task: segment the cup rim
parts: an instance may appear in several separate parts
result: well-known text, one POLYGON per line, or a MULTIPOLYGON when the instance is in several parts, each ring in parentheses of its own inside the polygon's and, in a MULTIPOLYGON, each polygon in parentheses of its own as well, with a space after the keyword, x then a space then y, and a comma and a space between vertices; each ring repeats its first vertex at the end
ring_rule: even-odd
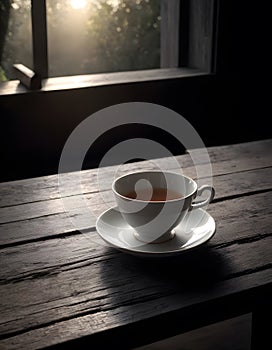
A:
POLYGON ((187 199, 188 198, 192 196, 197 190, 197 185, 196 181, 189 177, 182 174, 177 173, 169 171, 163 171, 155 170, 147 171, 149 170, 145 171, 139 171, 131 173, 128 173, 120 176, 115 179, 112 184, 112 191, 118 196, 124 199, 136 202, 147 203, 157 204, 174 202, 187 199), (133 175, 139 174, 142 173, 164 173, 172 175, 176 175, 181 176, 192 182, 194 186, 194 190, 185 196, 180 197, 180 198, 164 200, 160 201, 153 201, 147 200, 135 199, 128 197, 125 196, 119 193, 115 188, 115 186, 116 182, 123 178, 133 175))

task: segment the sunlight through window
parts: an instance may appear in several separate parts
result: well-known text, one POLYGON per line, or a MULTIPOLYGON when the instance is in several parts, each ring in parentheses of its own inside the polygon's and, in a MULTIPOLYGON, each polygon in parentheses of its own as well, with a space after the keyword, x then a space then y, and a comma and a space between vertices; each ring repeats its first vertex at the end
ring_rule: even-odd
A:
POLYGON ((87 3, 87 0, 70 0, 71 6, 75 9, 84 9, 82 8, 86 7, 87 3))
POLYGON ((48 57, 49 69, 49 77, 91 74, 122 71, 130 71, 148 69, 155 69, 160 67, 160 53, 161 1, 157 0, 57 0, 47 0, 48 57))

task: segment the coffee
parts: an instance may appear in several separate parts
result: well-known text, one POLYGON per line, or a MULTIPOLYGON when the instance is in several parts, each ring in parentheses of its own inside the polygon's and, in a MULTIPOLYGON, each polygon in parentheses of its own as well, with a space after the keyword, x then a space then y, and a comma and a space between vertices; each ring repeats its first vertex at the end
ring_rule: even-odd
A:
POLYGON ((142 189, 137 191, 137 194, 135 191, 131 191, 124 196, 131 199, 135 199, 145 201, 153 201, 151 202, 170 200, 180 199, 185 196, 175 191, 167 189, 161 188, 154 188, 152 193, 151 194, 149 190, 142 189))

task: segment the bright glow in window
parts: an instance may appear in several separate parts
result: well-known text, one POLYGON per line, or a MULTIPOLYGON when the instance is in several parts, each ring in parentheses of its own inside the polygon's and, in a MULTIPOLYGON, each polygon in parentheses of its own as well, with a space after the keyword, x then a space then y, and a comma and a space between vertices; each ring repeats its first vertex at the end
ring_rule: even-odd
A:
POLYGON ((47 0, 47 24, 48 32, 49 76, 60 76, 134 70, 160 68, 160 0, 51 0, 47 0))
POLYGON ((83 9, 87 4, 87 0, 70 0, 71 6, 75 9, 83 9))

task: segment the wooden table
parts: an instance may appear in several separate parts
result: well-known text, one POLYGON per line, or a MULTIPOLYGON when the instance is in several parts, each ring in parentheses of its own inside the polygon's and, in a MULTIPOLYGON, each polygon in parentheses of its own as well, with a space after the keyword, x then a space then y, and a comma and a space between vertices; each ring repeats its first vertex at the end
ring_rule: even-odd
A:
MULTIPOLYGON (((271 221, 272 199, 272 140, 208 148, 213 168, 216 197, 208 210, 217 223, 217 233, 205 246, 193 252, 171 259, 141 259, 95 243, 90 237, 97 236, 93 222, 92 227, 85 227, 85 232, 77 231, 65 213, 59 193, 57 175, 5 183, 1 184, 0 285, 0 349, 34 349, 57 345, 65 350, 71 345, 78 348, 130 348, 145 344, 212 323, 249 312, 253 312, 252 348, 264 349, 264 342, 269 341, 269 324, 262 321, 267 313, 271 319, 272 265, 272 228, 271 221)), ((89 182, 87 197, 97 211, 104 209, 102 204, 92 199, 97 190, 95 179, 96 169, 82 172, 83 181, 89 182)), ((185 173, 194 177, 194 170, 189 154, 177 157, 185 173)), ((128 171, 150 168, 150 162, 126 164, 121 171, 128 171)), ((109 169, 104 168, 105 177, 109 169)), ((163 165, 168 159, 161 159, 163 165)))

